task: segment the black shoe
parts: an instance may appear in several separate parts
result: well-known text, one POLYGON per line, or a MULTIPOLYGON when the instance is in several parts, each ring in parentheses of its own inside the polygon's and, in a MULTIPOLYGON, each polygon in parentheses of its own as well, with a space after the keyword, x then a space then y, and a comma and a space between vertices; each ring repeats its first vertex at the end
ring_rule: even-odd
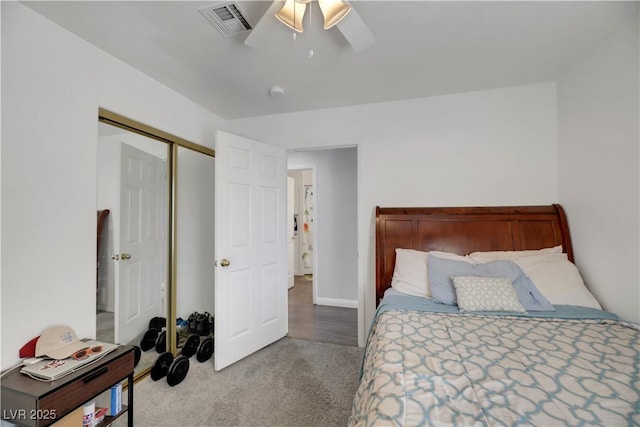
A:
POLYGON ((188 316, 188 328, 189 332, 198 334, 198 324, 197 319, 202 315, 197 312, 194 312, 188 316))
POLYGON ((210 314, 206 312, 198 316, 197 321, 197 332, 195 332, 201 336, 206 336, 210 334, 210 314))
POLYGON ((166 326, 166 318, 160 317, 153 317, 149 322, 149 329, 155 329, 159 331, 163 328, 167 327, 166 326))

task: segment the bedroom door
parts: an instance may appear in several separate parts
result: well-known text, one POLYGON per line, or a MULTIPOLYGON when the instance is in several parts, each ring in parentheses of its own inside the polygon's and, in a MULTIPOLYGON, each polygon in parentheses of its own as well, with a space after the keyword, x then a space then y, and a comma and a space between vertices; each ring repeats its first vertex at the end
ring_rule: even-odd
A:
POLYGON ((287 214, 286 150, 224 132, 218 131, 216 135, 215 218, 215 250, 216 258, 215 281, 215 346, 214 359, 215 369, 219 370, 274 342, 287 334, 287 214))

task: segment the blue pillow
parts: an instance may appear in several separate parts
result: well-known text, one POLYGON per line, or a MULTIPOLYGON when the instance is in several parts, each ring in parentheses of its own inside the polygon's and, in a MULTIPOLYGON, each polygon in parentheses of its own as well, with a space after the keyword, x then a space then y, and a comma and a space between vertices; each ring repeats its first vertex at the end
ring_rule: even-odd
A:
POLYGON ((445 304, 453 305, 457 303, 456 295, 452 277, 458 276, 502 277, 510 279, 517 293, 521 303, 527 311, 555 311, 555 309, 539 291, 531 280, 515 262, 508 260, 497 260, 482 264, 472 264, 462 261, 444 259, 430 254, 428 258, 428 272, 433 300, 445 304))

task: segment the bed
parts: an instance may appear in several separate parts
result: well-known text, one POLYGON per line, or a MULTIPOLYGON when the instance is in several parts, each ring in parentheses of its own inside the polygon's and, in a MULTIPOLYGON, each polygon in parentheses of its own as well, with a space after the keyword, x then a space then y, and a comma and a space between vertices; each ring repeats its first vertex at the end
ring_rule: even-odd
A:
POLYGON ((377 309, 369 331, 361 371, 361 382, 354 400, 349 426, 385 425, 413 426, 424 425, 471 425, 475 426, 522 425, 546 426, 567 425, 594 425, 615 426, 640 425, 640 332, 636 325, 622 322, 613 314, 602 310, 584 284, 573 263, 573 252, 567 219, 561 205, 542 206, 431 208, 376 208, 376 293, 377 309), (455 304, 445 300, 452 288, 457 299, 455 304))

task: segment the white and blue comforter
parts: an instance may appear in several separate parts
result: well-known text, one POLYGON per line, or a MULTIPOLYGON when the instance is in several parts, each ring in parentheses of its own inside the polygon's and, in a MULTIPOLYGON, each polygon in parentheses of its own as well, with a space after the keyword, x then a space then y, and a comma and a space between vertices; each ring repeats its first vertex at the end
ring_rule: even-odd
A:
POLYGON ((408 426, 430 425, 509 426, 583 426, 587 425, 618 426, 640 425, 640 331, 616 320, 614 315, 602 311, 558 306, 556 312, 536 314, 544 317, 531 316, 459 314, 455 308, 409 297, 393 296, 384 299, 372 324, 363 364, 361 383, 356 395, 349 424, 353 426, 393 425, 408 426))

